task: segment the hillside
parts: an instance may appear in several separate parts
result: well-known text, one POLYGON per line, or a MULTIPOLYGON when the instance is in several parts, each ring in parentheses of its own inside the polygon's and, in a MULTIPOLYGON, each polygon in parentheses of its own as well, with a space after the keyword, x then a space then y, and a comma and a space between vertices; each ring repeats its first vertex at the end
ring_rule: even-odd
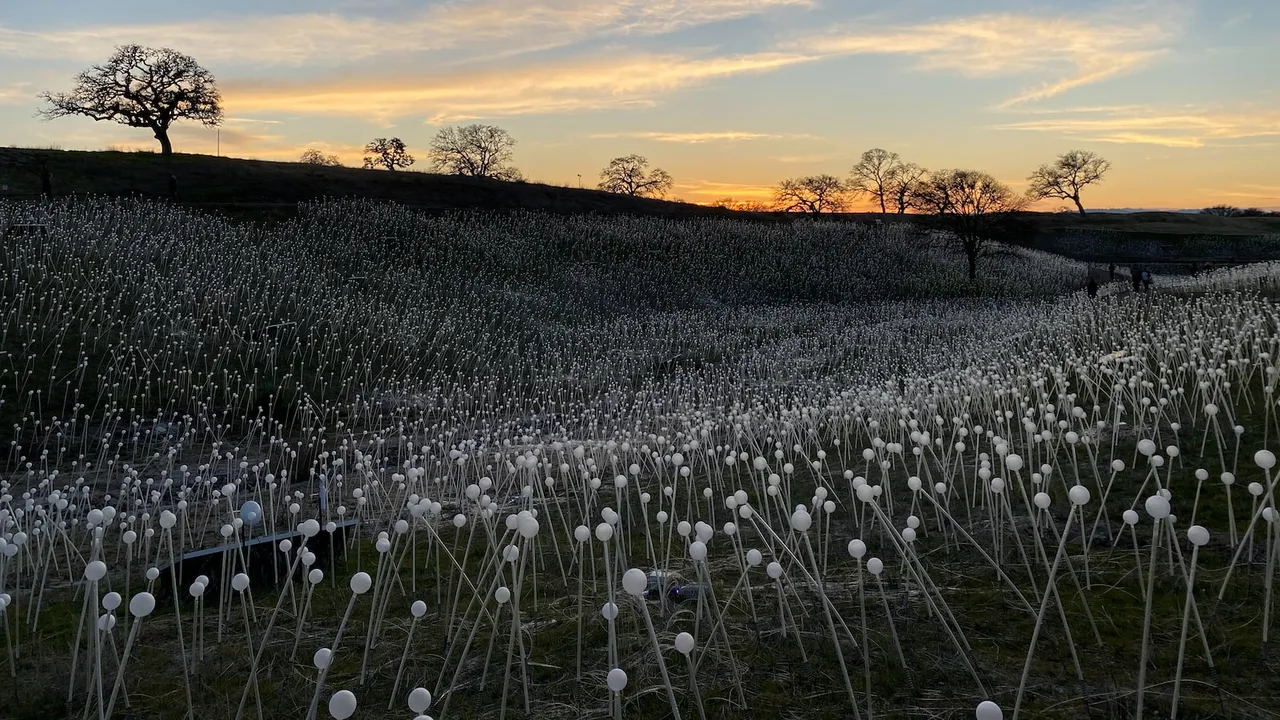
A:
MULTIPOLYGON (((765 222, 786 222, 800 216, 777 213, 747 213, 689 203, 638 198, 586 189, 417 172, 395 172, 182 154, 167 157, 145 152, 33 150, 0 147, 0 198, 33 200, 41 195, 41 179, 31 168, 45 165, 51 173, 54 195, 88 195, 174 199, 180 204, 230 217, 257 220, 295 217, 300 201, 349 197, 393 202, 425 212, 476 209, 505 211, 532 210, 561 214, 631 215, 668 218, 729 217, 765 222)), ((1095 263, 1164 263, 1247 262, 1280 259, 1280 218, 1231 218, 1174 212, 1098 213, 1082 217, 1073 213, 1026 213, 1035 233, 1024 240, 1026 246, 1095 263)), ((831 219, 870 224, 887 218, 875 213, 841 213, 831 219)), ((891 222, 923 223, 926 216, 910 215, 888 217, 891 222)))
POLYGON ((573 214, 589 213, 645 215, 671 218, 751 215, 688 203, 639 198, 586 189, 573 189, 550 185, 418 172, 396 172, 183 154, 166 157, 154 153, 98 152, 0 148, 0 183, 10 188, 0 196, 15 199, 33 199, 40 196, 40 177, 16 166, 23 158, 48 165, 56 195, 88 194, 118 197, 175 198, 178 202, 237 215, 269 215, 290 211, 295 203, 327 197, 353 197, 394 202, 424 210, 483 209, 509 210, 524 209, 573 214), (171 194, 170 176, 176 178, 177 194, 171 194))

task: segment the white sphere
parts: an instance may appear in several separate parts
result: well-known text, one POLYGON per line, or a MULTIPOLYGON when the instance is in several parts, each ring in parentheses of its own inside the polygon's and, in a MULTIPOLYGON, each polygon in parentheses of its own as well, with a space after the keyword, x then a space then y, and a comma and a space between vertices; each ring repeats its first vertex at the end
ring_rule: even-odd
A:
POLYGON ((117 592, 111 592, 102 597, 102 603, 103 608, 110 611, 117 609, 122 604, 122 596, 117 592))
POLYGON ((903 529, 901 534, 904 541, 908 543, 913 543, 916 539, 916 533, 915 529, 909 527, 904 529, 903 529))
POLYGON ((420 618, 424 616, 427 610, 425 602, 419 600, 412 602, 411 609, 411 615, 416 618, 420 618))
POLYGON ((866 555, 867 547, 863 541, 859 539, 854 539, 849 542, 848 547, 848 551, 851 556, 856 559, 860 559, 866 555))
POLYGON ((84 577, 93 582, 100 581, 106 574, 107 568, 105 563, 99 560, 94 560, 87 564, 84 571, 84 577))
POLYGON ((317 568, 311 570, 308 574, 308 580, 312 585, 319 584, 323 580, 324 574, 322 570, 317 568))
POLYGON ((1201 525, 1194 525, 1187 529, 1187 538, 1196 546, 1204 546, 1209 542, 1210 536, 1209 531, 1201 525))
POLYGON ((783 570, 782 565, 775 561, 771 561, 766 568, 766 572, 771 579, 777 580, 782 576, 783 570))
POLYGON ((1125 523, 1132 526, 1137 524, 1139 520, 1139 516, 1137 512, 1131 509, 1125 510, 1122 516, 1125 523))
POLYGON ((686 632, 680 632, 675 639, 675 646, 678 651, 684 655, 688 655, 695 649, 695 641, 692 635, 686 632))
POLYGON ((329 711, 332 717, 336 720, 346 720, 353 715, 357 707, 357 700, 354 694, 347 690, 341 690, 336 693, 330 698, 329 705, 329 711))
POLYGON ((753 548, 746 553, 746 558, 749 566, 756 567, 760 565, 762 561, 762 553, 757 549, 753 548))
POLYGON ((495 590, 495 600, 500 604, 505 604, 511 599, 511 592, 506 586, 501 586, 495 590))
POLYGON ((366 572, 358 572, 351 577, 349 582, 349 586, 353 593, 358 594, 364 594, 372 587, 372 579, 366 572))
POLYGON ((867 562, 867 569, 871 574, 876 576, 880 575, 883 570, 883 561, 876 557, 872 557, 867 562))
POLYGON ((1276 463, 1276 457, 1274 453, 1268 450, 1263 449, 1256 452, 1254 456, 1255 465, 1265 470, 1269 470, 1275 467, 1276 463))
POLYGON ((411 691, 408 697, 408 706, 414 712, 420 714, 424 713, 429 709, 432 699, 431 693, 425 688, 419 687, 411 691))
POLYGON ((689 550, 689 554, 692 560, 696 562, 705 561, 707 554, 707 547, 702 541, 698 540, 690 544, 689 550))
POLYGON ((237 573, 232 579, 231 584, 233 589, 240 592, 244 591, 249 587, 250 583, 249 577, 243 573, 237 573))
POLYGON ((322 670, 328 667, 332 658, 332 651, 328 648, 319 648, 313 655, 313 665, 318 669, 322 670))
POLYGON ((975 716, 976 720, 1003 720, 1003 713, 1000 707, 993 702, 989 701, 983 701, 977 707, 975 716))
POLYGON ((586 526, 580 525, 574 529, 574 537, 579 543, 583 543, 589 540, 591 532, 586 526))
POLYGON ((1157 520, 1167 518, 1170 513, 1170 506, 1168 501, 1164 498, 1158 495, 1151 495, 1145 502, 1145 508, 1149 515, 1157 520))
POLYGON ((1082 506, 1088 503, 1090 499, 1090 492, 1084 485, 1076 485, 1069 489, 1068 496, 1070 501, 1077 506, 1082 506))
POLYGON ((619 693, 626 687, 628 678, 626 672, 619 668, 614 668, 609 671, 607 678, 607 685, 612 692, 619 693))
POLYGON ((625 572, 622 581, 623 588, 628 593, 634 596, 641 596, 644 592, 648 583, 646 575, 642 570, 635 568, 631 568, 625 572))
POLYGON ((1008 469, 1015 472, 1020 471, 1024 466, 1022 458, 1018 455, 1014 454, 1010 454, 1005 457, 1005 464, 1008 469))
POLYGON ((520 518, 518 529, 519 533, 523 538, 528 539, 532 538, 537 535, 539 528, 539 523, 533 516, 530 516, 520 518))
POLYGON ((806 510, 798 509, 791 515, 791 527, 798 532, 807 532, 810 528, 812 524, 812 517, 806 510))
POLYGON ((595 535, 598 540, 602 542, 608 542, 612 539, 614 532, 613 527, 606 523, 599 523, 595 530, 595 535))
POLYGON ((130 601, 129 606, 130 613, 137 618, 142 618, 148 616, 154 610, 156 602, 154 596, 147 592, 140 592, 133 597, 130 601))

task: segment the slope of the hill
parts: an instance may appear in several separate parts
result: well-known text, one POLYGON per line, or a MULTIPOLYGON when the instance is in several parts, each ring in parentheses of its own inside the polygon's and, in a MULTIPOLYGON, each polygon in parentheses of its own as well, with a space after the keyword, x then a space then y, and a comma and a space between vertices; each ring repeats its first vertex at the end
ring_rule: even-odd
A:
MULTIPOLYGON (((39 168, 49 168, 54 195, 91 195, 121 197, 175 198, 180 202, 249 218, 292 212, 296 203, 328 197, 354 197, 395 202, 424 210, 475 209, 527 209, 572 214, 580 213, 646 215, 665 217, 730 217, 773 221, 795 217, 774 213, 748 213, 687 203, 638 198, 594 190, 417 172, 394 172, 317 166, 293 163, 181 154, 166 157, 150 152, 72 151, 0 147, 0 197, 17 200, 38 198, 42 190, 39 168)), ((1156 237, 1175 242, 1179 236, 1230 238, 1280 235, 1280 218, 1232 218, 1173 212, 1095 213, 1082 217, 1074 213, 1027 213, 1025 217, 1036 227, 1038 238, 1124 234, 1123 238, 1156 237)), ((840 220, 871 223, 884 217, 875 213, 843 213, 829 217, 840 220)), ((892 222, 925 220, 924 216, 889 217, 892 222)))
POLYGON ((162 198, 238 216, 258 218, 291 213, 297 203, 328 197, 353 197, 393 202, 425 210, 483 209, 498 210, 522 209, 571 214, 642 215, 675 218, 718 216, 748 217, 754 215, 689 203, 641 198, 587 189, 410 171, 398 172, 183 154, 166 157, 154 153, 105 151, 99 152, 0 148, 0 184, 8 187, 0 196, 12 199, 36 199, 42 192, 41 168, 48 167, 55 196, 79 195, 162 198))

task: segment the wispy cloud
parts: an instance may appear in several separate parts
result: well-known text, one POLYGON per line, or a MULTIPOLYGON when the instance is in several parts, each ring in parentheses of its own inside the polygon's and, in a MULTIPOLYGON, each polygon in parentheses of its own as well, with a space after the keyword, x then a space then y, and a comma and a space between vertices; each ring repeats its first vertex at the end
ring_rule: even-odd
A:
POLYGON ((1254 200, 1273 200, 1280 201, 1280 186, 1273 186, 1250 184, 1239 185, 1240 190, 1208 190, 1204 192, 1221 196, 1254 200))
POLYGON ((25 104, 29 104, 33 102, 35 96, 35 92, 32 88, 31 84, 26 82, 16 82, 18 83, 0 84, 0 105, 25 104))
POLYGON ((1068 111, 1056 117, 1008 123, 996 127, 1000 129, 1058 133, 1076 136, 1095 141, 1128 144, 1147 144, 1178 148, 1195 148, 1252 138, 1280 136, 1280 110, 1237 110, 1210 108, 1185 108, 1167 109, 1137 106, 1124 106, 1113 108, 1091 108, 1068 111))
POLYGON ((337 65, 387 56, 410 55, 463 48, 469 52, 495 50, 503 54, 561 46, 594 36, 657 35, 776 10, 813 7, 812 0, 525 0, 476 0, 438 4, 408 17, 381 17, 312 13, 207 18, 192 22, 121 25, 50 31, 34 31, 0 27, 0 55, 34 58, 56 57, 81 61, 101 60, 117 44, 132 43, 179 48, 203 62, 239 65, 337 65))
POLYGON ((917 25, 876 28, 838 29, 795 42, 793 46, 821 55, 885 54, 916 57, 919 70, 952 72, 973 78, 1025 75, 1048 75, 1052 78, 1025 89, 1001 104, 1005 107, 1046 99, 1085 85, 1135 71, 1167 51, 1168 44, 1178 35, 1186 15, 1179 1, 1160 13, 1139 14, 1133 9, 1088 18, 1066 17, 1043 17, 1027 14, 988 14, 917 25))
POLYGON ((672 132, 647 131, 647 132, 598 133, 588 136, 594 139, 635 138, 670 143, 697 144, 762 140, 811 138, 806 135, 734 131, 672 132))
POLYGON ((739 200, 761 200, 772 199, 774 192, 773 186, 767 185, 737 183, 716 181, 701 179, 688 179, 677 183, 675 189, 683 197, 691 197, 695 200, 717 199, 727 197, 733 197, 739 200))
POLYGON ((332 83, 252 85, 228 83, 224 92, 227 108, 238 113, 278 112, 347 115, 384 119, 425 113, 432 124, 531 113, 556 113, 653 105, 660 94, 715 79, 751 72, 762 72, 813 60, 801 55, 782 53, 760 53, 727 57, 706 57, 682 55, 642 55, 578 58, 557 63, 498 71, 481 71, 439 76, 388 79, 377 82, 341 81, 332 83))

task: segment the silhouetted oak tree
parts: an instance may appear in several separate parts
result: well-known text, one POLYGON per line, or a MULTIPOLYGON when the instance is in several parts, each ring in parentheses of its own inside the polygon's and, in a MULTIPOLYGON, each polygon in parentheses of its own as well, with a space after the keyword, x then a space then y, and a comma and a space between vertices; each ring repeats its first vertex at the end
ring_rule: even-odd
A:
POLYGON ((1053 198, 1073 201, 1082 217, 1087 214, 1081 200, 1081 190, 1086 186, 1100 182, 1111 166, 1110 162, 1089 151, 1074 150, 1063 154, 1054 163, 1042 165, 1029 176, 1028 197, 1033 200, 1053 198))
POLYGON ((151 129, 160 144, 162 155, 173 154, 168 130, 176 120, 194 120, 211 127, 220 124, 222 117, 221 99, 212 74, 189 56, 168 48, 157 49, 131 44, 118 47, 107 63, 94 66, 78 75, 74 89, 65 93, 44 93, 40 96, 50 105, 39 114, 46 119, 82 115, 101 121, 114 121, 128 126, 151 129))
POLYGON ((381 167, 393 172, 399 168, 405 168, 414 164, 415 158, 407 152, 404 142, 396 136, 392 138, 377 138, 365 146, 365 152, 371 154, 363 158, 363 166, 366 170, 381 167))
POLYGON ((637 154, 633 154, 613 159, 606 168, 601 171, 599 189, 609 192, 642 197, 665 197, 674 184, 670 174, 659 168, 649 169, 647 159, 637 154))
POLYGON ((468 126, 442 128, 432 140, 429 156, 433 171, 450 174, 485 177, 514 181, 522 180, 522 174, 512 165, 513 149, 516 141, 504 129, 491 125, 473 124, 468 126))
POLYGON ((1016 214, 1025 207, 1025 201, 1010 188, 985 172, 969 170, 948 170, 934 173, 924 185, 920 194, 921 208, 932 214, 933 226, 942 231, 945 240, 959 249, 966 256, 969 280, 976 280, 978 259, 993 252, 995 243, 1013 243, 1023 240, 1030 227, 1016 214))
POLYGON ((786 179, 775 189, 775 208, 787 212, 799 212, 815 214, 842 211, 847 205, 845 185, 839 178, 828 174, 786 179))

